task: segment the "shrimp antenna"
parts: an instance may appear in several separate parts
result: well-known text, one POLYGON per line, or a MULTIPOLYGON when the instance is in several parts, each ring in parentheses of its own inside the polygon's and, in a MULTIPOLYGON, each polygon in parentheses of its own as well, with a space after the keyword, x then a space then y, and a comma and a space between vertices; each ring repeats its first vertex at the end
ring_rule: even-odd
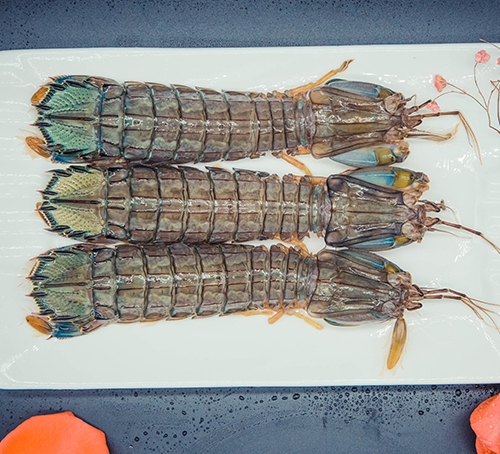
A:
POLYGON ((448 288, 436 289, 431 289, 419 288, 423 294, 421 299, 444 299, 457 300, 461 301, 474 312, 476 316, 488 326, 495 328, 500 333, 500 329, 497 323, 493 317, 494 315, 499 316, 498 312, 495 311, 484 306, 492 306, 499 307, 499 305, 472 298, 463 293, 448 288))
POLYGON ((459 125, 457 124, 453 130, 449 133, 443 134, 415 129, 407 133, 409 137, 423 138, 428 140, 439 141, 444 141, 448 140, 454 136, 458 130, 459 125))
POLYGON ((436 229, 432 229, 432 231, 438 232, 440 233, 449 234, 457 238, 461 238, 464 239, 468 237, 464 236, 458 234, 454 232, 449 231, 435 228, 436 229))
MULTIPOLYGON (((467 307, 471 309, 478 318, 488 326, 494 328, 500 333, 500 328, 495 320, 494 316, 500 317, 499 313, 485 306, 489 306, 500 307, 500 305, 472 298, 465 294, 448 288, 434 289, 421 288, 413 283, 413 289, 417 291, 417 300, 432 299, 440 299, 457 300, 463 302, 467 307)), ((402 355, 407 338, 407 326, 403 316, 398 317, 394 326, 389 354, 387 360, 387 366, 389 370, 395 367, 402 355)), ((408 310, 418 309, 422 304, 418 304, 408 310)))
POLYGON ((454 209, 450 206, 446 205, 444 200, 438 203, 425 200, 422 200, 423 203, 427 204, 427 206, 431 206, 434 211, 437 212, 444 211, 446 210, 451 212, 452 213, 456 223, 458 224, 459 223, 459 219, 454 209))
MULTIPOLYGON (((472 128, 464 116, 460 111, 448 111, 446 112, 442 112, 419 114, 420 118, 427 118, 443 116, 457 116, 464 127, 468 138, 469 143, 474 149, 476 153, 481 164, 482 164, 482 161, 479 144, 475 134, 474 133, 472 128)), ((436 140, 447 140, 447 138, 451 138, 456 132, 457 128, 455 130, 445 135, 441 136, 441 139, 439 134, 428 133, 428 138, 436 140)), ((429 101, 425 103, 421 104, 418 108, 420 109, 426 105, 429 101)), ((419 136, 418 131, 417 134, 410 134, 414 136, 419 136)), ((424 136, 420 135, 422 137, 426 137, 424 136)))
POLYGON ((438 218, 427 218, 431 220, 431 224, 428 227, 428 231, 442 231, 432 227, 439 224, 443 225, 460 230, 466 231, 480 237, 494 248, 496 252, 500 253, 500 247, 487 238, 483 233, 473 229, 464 226, 460 224, 457 224, 442 220, 438 218))
POLYGON ((439 204, 443 211, 446 210, 450 211, 452 213, 456 223, 458 224, 459 220, 458 221, 458 217, 454 209, 449 206, 445 205, 444 200, 439 204))

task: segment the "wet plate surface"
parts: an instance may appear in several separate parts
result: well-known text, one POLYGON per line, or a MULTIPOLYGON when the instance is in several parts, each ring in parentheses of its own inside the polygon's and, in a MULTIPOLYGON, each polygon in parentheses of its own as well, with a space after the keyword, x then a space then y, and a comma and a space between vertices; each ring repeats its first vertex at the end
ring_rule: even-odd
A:
MULTIPOLYGON (((124 80, 150 81, 231 90, 267 91, 284 90, 316 79, 348 58, 356 59, 341 77, 383 84, 408 96, 416 94, 418 104, 435 97, 434 77, 435 73, 477 96, 473 75, 474 57, 480 45, 431 45, 323 48, 150 50, 120 49, 89 49, 46 51, 12 51, 0 53, 0 258, 0 388, 94 388, 141 387, 268 386, 452 383, 485 383, 497 381, 500 374, 500 334, 483 323, 459 301, 427 301, 421 310, 407 314, 409 337, 402 363, 390 372, 384 367, 393 323, 350 328, 327 327, 318 332, 299 319, 287 316, 271 327, 265 317, 229 317, 148 324, 112 325, 86 336, 63 341, 45 339, 25 322, 25 317, 36 309, 33 301, 25 296, 31 289, 25 278, 30 268, 29 260, 47 249, 71 243, 43 230, 46 224, 33 212, 49 176, 44 171, 62 166, 28 154, 23 138, 36 131, 30 125, 36 117, 29 101, 32 94, 50 76, 65 74, 90 74, 124 80)), ((500 240, 500 135, 488 127, 486 114, 471 98, 453 93, 438 100, 442 110, 462 110, 481 144, 482 166, 462 127, 449 142, 411 140, 412 153, 404 166, 429 174, 432 186, 425 198, 444 202, 453 209, 460 222, 483 232, 499 244, 500 240)), ((485 301, 500 303, 500 256, 484 242, 465 234, 456 236, 434 233, 428 234, 423 243, 383 254, 413 275, 415 284, 428 287, 449 287, 485 301)), ((228 167, 259 169, 282 174, 299 172, 281 160, 270 157, 221 165, 228 167)), ((488 48, 493 59, 477 68, 477 78, 486 94, 490 91, 489 79, 499 79, 498 49, 488 48)), ((324 176, 345 170, 340 164, 303 159, 315 174, 324 176)), ((442 133, 452 130, 457 121, 454 117, 428 119, 423 128, 442 133)), ((321 241, 313 238, 306 243, 314 253, 322 247, 321 241)), ((443 214, 448 221, 456 221, 452 213, 443 214)))

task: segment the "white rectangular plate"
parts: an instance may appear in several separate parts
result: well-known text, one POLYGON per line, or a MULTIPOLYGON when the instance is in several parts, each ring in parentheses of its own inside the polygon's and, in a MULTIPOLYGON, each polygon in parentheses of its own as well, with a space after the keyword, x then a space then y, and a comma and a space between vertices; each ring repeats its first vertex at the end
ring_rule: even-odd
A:
MULTIPOLYGON (((490 79, 498 80, 500 51, 490 45, 450 45, 243 49, 98 49, 10 51, 0 53, 0 388, 76 388, 335 385, 451 383, 476 383, 497 382, 500 377, 500 333, 480 321, 467 307, 456 301, 426 301, 422 309, 406 315, 410 333, 402 362, 391 372, 384 367, 393 323, 347 328, 326 327, 320 332, 295 317, 285 317, 273 326, 263 317, 238 316, 148 324, 112 325, 85 336, 67 340, 48 340, 25 323, 25 317, 37 308, 27 295, 31 287, 25 279, 30 269, 29 259, 49 249, 71 243, 44 230, 45 225, 35 212, 35 206, 48 179, 47 170, 62 166, 29 154, 23 140, 27 135, 36 134, 34 109, 30 105, 30 96, 51 76, 66 74, 95 75, 124 80, 148 81, 231 90, 263 91, 284 90, 316 79, 348 58, 356 59, 341 77, 378 83, 409 96, 416 94, 418 104, 438 96, 433 81, 435 73, 478 97, 473 75, 475 53, 484 47, 493 57, 488 63, 478 65, 477 78, 485 94, 490 93, 490 79)), ((468 141, 463 127, 447 142, 410 139, 412 153, 404 166, 429 174, 432 183, 425 199, 447 202, 463 224, 481 231, 500 244, 500 135, 488 127, 485 111, 465 95, 451 94, 437 100, 443 110, 461 110, 469 121, 481 145, 482 165, 468 141)), ((459 232, 460 237, 430 232, 422 243, 383 254, 413 275, 415 284, 427 287, 448 287, 485 301, 500 303, 500 256, 481 239, 459 232)), ((299 172, 283 161, 268 157, 222 165, 264 170, 282 174, 299 172)), ((427 120, 421 128, 437 132, 450 132, 458 121, 454 116, 427 120)), ((303 158, 315 174, 324 176, 346 170, 330 160, 320 162, 303 158)), ((307 241, 313 253, 322 247, 321 239, 307 241)), ((455 221, 452 212, 443 213, 445 219, 455 221)))

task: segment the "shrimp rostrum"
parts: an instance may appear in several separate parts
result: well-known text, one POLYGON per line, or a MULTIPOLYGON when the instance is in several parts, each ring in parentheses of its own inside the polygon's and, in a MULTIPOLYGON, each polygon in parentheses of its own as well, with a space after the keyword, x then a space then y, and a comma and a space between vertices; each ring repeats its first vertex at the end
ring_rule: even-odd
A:
POLYGON ((43 201, 37 209, 52 231, 74 239, 102 242, 152 243, 156 242, 215 243, 278 239, 297 245, 311 232, 323 236, 327 245, 334 247, 350 247, 372 250, 385 250, 421 241, 427 231, 434 231, 439 224, 466 230, 481 236, 491 244, 481 233, 428 215, 446 208, 444 204, 421 200, 422 193, 428 189, 429 179, 425 174, 395 167, 364 168, 326 177, 284 175, 281 179, 276 175, 247 170, 228 171, 221 168, 210 168, 206 171, 189 167, 131 165, 127 167, 100 168, 76 166, 52 171, 52 176, 42 195, 43 201))
POLYGON ((58 162, 77 163, 117 163, 130 162, 175 164, 256 158, 267 152, 272 152, 295 162, 293 155, 311 153, 314 158, 328 157, 354 167, 385 165, 404 161, 409 152, 405 137, 422 137, 443 141, 453 134, 440 135, 416 129, 426 117, 442 115, 458 115, 470 135, 470 129, 459 112, 418 113, 424 105, 407 107, 410 99, 379 85, 331 78, 337 73, 346 69, 350 61, 346 61, 338 70, 333 70, 316 82, 281 93, 260 93, 224 91, 154 83, 127 82, 123 84, 107 78, 76 75, 54 77, 34 94, 31 100, 39 115, 35 123, 44 138, 29 137, 25 140, 33 150, 58 162))
POLYGON ((271 323, 286 315, 294 315, 304 319, 314 326, 323 327, 313 319, 322 319, 328 324, 341 327, 396 319, 387 365, 389 369, 397 365, 405 344, 407 334, 404 311, 420 309, 423 300, 446 298, 460 300, 467 305, 482 319, 493 323, 492 312, 478 301, 451 289, 423 289, 412 283, 410 275, 388 260, 369 252, 350 250, 323 250, 315 255, 279 244, 269 247, 232 244, 190 246, 185 244, 119 245, 113 248, 85 243, 51 250, 38 257, 29 277, 33 287, 32 294, 40 311, 27 317, 29 324, 42 333, 58 338, 79 336, 111 323, 169 320, 235 314, 267 314, 271 323))

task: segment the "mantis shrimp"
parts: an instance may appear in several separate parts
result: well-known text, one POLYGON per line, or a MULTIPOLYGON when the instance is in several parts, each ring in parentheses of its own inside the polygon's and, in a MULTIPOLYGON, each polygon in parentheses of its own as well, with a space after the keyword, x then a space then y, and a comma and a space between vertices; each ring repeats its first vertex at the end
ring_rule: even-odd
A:
POLYGON ((58 338, 79 336, 111 323, 169 320, 240 313, 271 315, 271 323, 285 314, 298 316, 318 328, 323 327, 312 319, 321 318, 328 324, 342 327, 396 319, 387 365, 390 370, 398 363, 406 341, 407 333, 404 312, 419 309, 425 299, 453 299, 462 301, 482 319, 484 314, 494 324, 489 308, 464 294, 450 289, 423 289, 412 283, 410 275, 393 263, 373 253, 356 250, 322 250, 316 255, 278 244, 270 247, 234 244, 206 245, 167 244, 102 246, 87 243, 51 250, 39 256, 29 276, 34 286, 30 296, 34 298, 41 312, 27 316, 29 324, 42 333, 58 338))
POLYGON ((39 257, 29 276, 39 311, 27 317, 30 326, 57 339, 82 335, 113 322, 153 321, 235 314, 268 314, 272 323, 284 315, 295 315, 320 329, 319 318, 331 325, 343 326, 396 319, 387 364, 391 370, 400 359, 408 335, 403 312, 422 308, 422 300, 447 298, 462 301, 480 317, 495 323, 485 303, 451 289, 424 289, 412 283, 410 275, 391 262, 369 251, 385 250, 421 241, 425 233, 441 225, 462 229, 482 237, 500 253, 499 249, 480 232, 427 215, 445 210, 445 204, 420 199, 430 180, 425 174, 388 166, 405 160, 409 153, 405 138, 420 137, 443 141, 451 137, 417 130, 425 118, 453 114, 460 118, 476 150, 479 146, 460 111, 420 114, 426 103, 408 108, 409 98, 379 85, 333 78, 350 64, 349 60, 314 83, 272 94, 224 91, 154 83, 127 82, 122 84, 110 79, 79 75, 54 77, 34 94, 31 100, 39 115, 35 123, 44 138, 28 137, 25 142, 39 154, 71 166, 54 171, 37 209, 52 231, 87 243, 51 250, 39 257), (270 151, 304 170, 306 176, 279 176, 247 170, 201 169, 169 165, 255 158, 270 151), (294 156, 309 153, 315 158, 329 158, 357 169, 329 177, 314 177, 294 156), (310 232, 325 236, 325 244, 342 250, 325 249, 316 254, 279 244, 269 247, 232 244, 254 240, 279 239, 297 246, 310 232), (108 248, 102 242, 127 242, 108 248))
POLYGON ((76 166, 55 170, 46 188, 42 191, 43 201, 37 209, 52 231, 74 239, 102 242, 117 241, 132 243, 151 243, 156 242, 215 243, 278 239, 297 245, 311 232, 323 236, 327 245, 334 247, 351 247, 369 250, 386 250, 421 241, 427 231, 434 231, 439 224, 461 229, 481 236, 499 252, 499 248, 477 231, 430 216, 446 208, 444 204, 419 199, 428 188, 429 179, 425 174, 395 167, 364 168, 324 177, 286 175, 281 178, 275 175, 247 170, 228 171, 221 168, 210 168, 206 171, 189 167, 153 167, 134 165, 126 167, 99 168, 76 166))
POLYGON ((418 113, 427 103, 407 108, 410 99, 381 85, 331 78, 348 67, 349 60, 315 82, 280 93, 276 92, 270 94, 214 90, 153 83, 126 82, 122 84, 107 78, 77 75, 54 77, 34 94, 31 100, 39 115, 35 123, 44 138, 26 137, 27 144, 38 153, 57 162, 113 165, 118 163, 175 164, 256 158, 267 152, 273 152, 306 171, 305 165, 292 156, 311 153, 314 158, 328 157, 349 166, 361 167, 399 163, 405 160, 409 153, 406 137, 422 137, 437 140, 448 140, 453 133, 443 135, 417 130, 425 118, 443 115, 457 115, 462 122, 475 149, 479 149, 473 133, 460 112, 418 113))

